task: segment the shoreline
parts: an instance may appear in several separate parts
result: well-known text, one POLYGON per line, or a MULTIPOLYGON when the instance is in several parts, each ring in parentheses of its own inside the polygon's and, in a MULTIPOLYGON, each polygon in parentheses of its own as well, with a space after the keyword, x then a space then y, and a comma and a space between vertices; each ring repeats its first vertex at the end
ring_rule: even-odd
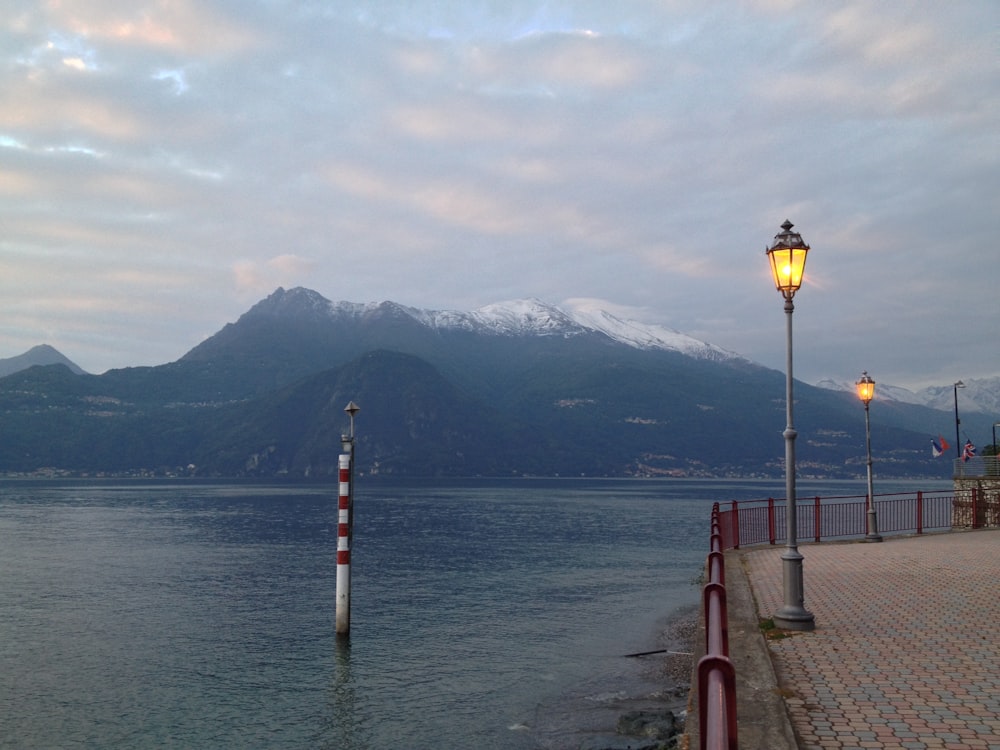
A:
POLYGON ((619 733, 619 727, 631 716, 672 717, 678 739, 682 736, 689 699, 697 638, 700 632, 700 603, 684 605, 659 620, 648 654, 634 657, 622 655, 618 671, 595 676, 573 691, 558 697, 552 705, 540 706, 530 729, 538 750, 618 750, 638 746, 636 741, 651 742, 650 738, 619 733))

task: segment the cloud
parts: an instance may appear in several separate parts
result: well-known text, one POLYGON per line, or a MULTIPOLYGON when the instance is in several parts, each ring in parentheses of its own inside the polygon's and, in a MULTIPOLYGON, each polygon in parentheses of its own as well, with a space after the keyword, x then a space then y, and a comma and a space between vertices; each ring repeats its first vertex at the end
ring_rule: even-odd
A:
POLYGON ((278 287, 292 287, 307 284, 308 278, 317 268, 317 262, 292 254, 283 254, 268 259, 262 262, 249 260, 241 260, 233 263, 233 273, 237 289, 242 293, 266 294, 278 287))
POLYGON ((996 360, 976 332, 1000 325, 990 300, 1000 277, 994 262, 1000 99, 993 34, 1000 11, 987 0, 948 5, 845 2, 830 6, 798 2, 601 2, 229 3, 212 0, 123 4, 105 0, 18 3, 0 22, 0 356, 19 354, 44 335, 73 359, 83 347, 91 370, 174 359, 277 286, 307 285, 331 298, 398 301, 424 307, 470 309, 503 299, 533 296, 550 301, 594 298, 779 368, 784 364, 781 303, 769 280, 762 250, 788 217, 813 246, 795 322, 802 337, 798 375, 855 377, 857 359, 883 382, 919 381, 952 367, 960 378, 996 374, 996 360), (876 318, 881 341, 858 335, 859 321, 876 318), (63 316, 54 304, 59 299, 95 301, 63 316), (52 301, 26 318, 33 294, 52 301), (129 334, 129 326, 158 332, 156 337, 129 334))
POLYGON ((88 39, 113 41, 141 47, 159 48, 184 55, 229 54, 243 50, 255 44, 260 36, 233 16, 216 12, 206 4, 187 0, 172 0, 168 2, 137 2, 126 5, 110 0, 60 0, 60 3, 46 3, 46 21, 53 26, 88 39))

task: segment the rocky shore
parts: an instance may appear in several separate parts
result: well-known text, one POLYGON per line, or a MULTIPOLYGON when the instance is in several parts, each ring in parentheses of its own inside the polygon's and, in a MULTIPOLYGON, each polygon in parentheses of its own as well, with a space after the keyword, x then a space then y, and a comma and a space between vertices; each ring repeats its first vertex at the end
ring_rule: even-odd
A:
POLYGON ((610 694, 601 707, 603 711, 595 713, 596 722, 590 729, 579 729, 571 735, 545 746, 556 750, 673 750, 681 747, 692 675, 695 640, 701 636, 697 606, 678 614, 665 624, 655 648, 641 655, 626 657, 637 660, 644 680, 652 689, 631 695, 616 693, 610 694))

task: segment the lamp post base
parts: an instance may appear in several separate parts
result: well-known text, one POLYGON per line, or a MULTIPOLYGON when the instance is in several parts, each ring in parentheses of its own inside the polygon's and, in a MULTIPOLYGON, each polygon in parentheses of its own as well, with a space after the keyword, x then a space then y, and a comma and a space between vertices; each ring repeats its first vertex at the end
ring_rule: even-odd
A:
POLYGON ((787 607, 784 607, 775 614, 772 619, 776 627, 787 630, 802 631, 811 631, 815 629, 815 622, 814 615, 801 607, 796 609, 787 607))
POLYGON ((867 513, 867 523, 868 532, 865 538, 865 542, 879 542, 883 541, 882 536, 878 533, 878 529, 876 513, 874 509, 869 509, 867 513))
POLYGON ((783 573, 784 605, 774 614, 773 619, 775 626, 783 629, 801 631, 812 631, 815 626, 814 615, 806 610, 803 605, 804 597, 802 556, 796 548, 790 548, 782 555, 783 573))

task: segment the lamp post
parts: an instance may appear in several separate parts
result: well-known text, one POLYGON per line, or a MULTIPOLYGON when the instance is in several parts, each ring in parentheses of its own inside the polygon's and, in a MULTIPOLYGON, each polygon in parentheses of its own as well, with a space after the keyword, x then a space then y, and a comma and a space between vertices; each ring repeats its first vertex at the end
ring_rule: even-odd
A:
POLYGON ((792 231, 793 224, 787 220, 782 225, 782 232, 775 236, 773 244, 766 250, 775 284, 785 301, 784 308, 786 315, 786 407, 787 425, 783 433, 785 442, 786 504, 786 550, 782 555, 784 604, 773 617, 776 626, 787 629, 805 631, 814 629, 814 616, 804 608, 804 593, 802 569, 802 557, 797 548, 797 518, 795 476, 795 441, 797 434, 793 425, 792 324, 794 294, 801 286, 806 258, 809 248, 800 235, 792 231))
POLYGON ((997 445, 996 428, 1000 426, 1000 422, 994 422, 992 426, 993 444, 993 465, 991 470, 991 474, 993 477, 1000 475, 1000 446, 997 445))
POLYGON ((873 479, 869 409, 869 405, 874 396, 875 382, 864 370, 862 377, 856 384, 857 393, 860 400, 864 403, 865 413, 867 472, 867 526, 866 541, 873 542, 881 542, 883 538, 879 535, 873 490, 873 479))
POLYGON ((958 409, 957 392, 958 388, 965 388, 965 384, 960 380, 953 384, 955 420, 956 428, 956 438, 955 443, 957 456, 961 458, 962 450, 960 439, 960 421, 958 409))

